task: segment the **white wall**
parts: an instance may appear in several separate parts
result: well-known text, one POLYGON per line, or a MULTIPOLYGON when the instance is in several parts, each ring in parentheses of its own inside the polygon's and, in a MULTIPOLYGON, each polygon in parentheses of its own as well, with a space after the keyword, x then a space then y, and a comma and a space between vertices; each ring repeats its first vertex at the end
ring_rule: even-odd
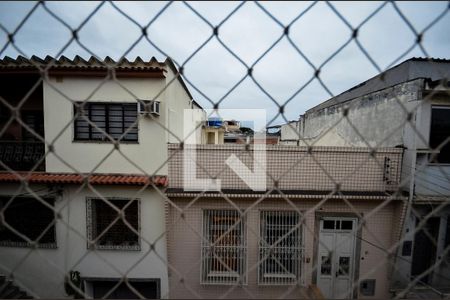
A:
MULTIPOLYGON (((161 298, 168 294, 167 266, 164 262, 167 258, 166 250, 165 223, 164 199, 156 190, 147 189, 138 194, 140 187, 127 187, 95 186, 95 191, 85 188, 78 192, 79 186, 69 186, 63 191, 63 196, 56 199, 55 209, 61 212, 61 218, 56 225, 56 231, 57 249, 36 249, 12 247, 0 247, 0 272, 7 274, 12 270, 16 281, 23 287, 37 296, 47 298, 60 298, 65 297, 64 286, 64 274, 71 270, 79 271, 82 277, 104 277, 117 278, 128 271, 127 278, 161 278, 161 298), (98 197, 98 194, 108 197, 140 198, 141 211, 140 220, 142 238, 140 251, 105 250, 92 251, 87 249, 86 236, 86 197, 98 197), (155 249, 160 258, 153 252, 148 253, 150 245, 142 239, 155 244, 155 249), (133 265, 141 260, 133 269, 133 265)), ((17 194, 18 185, 2 186, 1 195, 10 195, 17 194)), ((41 190, 45 186, 34 186, 33 190, 41 190)), ((37 194, 43 195, 43 191, 37 194)))
POLYGON ((293 121, 286 124, 281 125, 280 134, 281 134, 280 139, 280 144, 284 144, 291 145, 289 144, 295 145, 297 144, 297 140, 301 139, 302 137, 299 133, 299 122, 297 121, 293 121))
POLYGON ((118 78, 120 84, 111 80, 104 82, 102 78, 90 77, 70 77, 50 78, 50 83, 44 83, 44 104, 45 134, 46 140, 54 145, 55 154, 49 153, 46 159, 46 172, 145 173, 152 174, 154 173, 167 175, 167 167, 165 163, 167 156, 166 142, 178 142, 183 139, 183 110, 192 108, 192 102, 189 96, 177 79, 173 80, 174 74, 169 67, 165 78, 118 78), (155 99, 161 102, 160 110, 162 114, 154 119, 147 116, 140 116, 138 127, 138 143, 132 143, 122 142, 120 146, 121 153, 114 149, 114 145, 109 142, 93 141, 74 141, 74 125, 71 121, 74 115, 74 107, 71 101, 82 101, 86 100, 94 102, 119 102, 136 103, 136 99, 155 99))
MULTIPOLYGON (((114 81, 107 81, 102 84, 102 79, 90 77, 84 78, 72 78, 64 77, 61 82, 57 82, 54 77, 50 79, 51 84, 60 91, 58 92, 47 83, 44 83, 44 104, 45 134, 47 142, 54 142, 55 152, 60 158, 50 152, 46 159, 46 172, 74 172, 121 173, 139 173, 146 172, 152 174, 166 158, 165 134, 154 120, 144 117, 139 120, 139 144, 121 144, 120 148, 123 154, 140 167, 138 168, 128 161, 116 150, 98 166, 113 148, 112 143, 87 141, 85 142, 73 141, 74 131, 72 119, 74 115, 74 105, 60 93, 75 101, 82 101, 86 100, 104 102, 127 102, 136 103, 135 96, 144 99, 152 99, 164 86, 164 82, 159 79, 120 79, 121 83, 135 94, 132 95, 114 81)), ((161 100, 161 110, 165 110, 167 105, 164 96, 157 99, 161 100)), ((158 119, 164 124, 166 115, 162 114, 158 119)), ((157 174, 166 174, 166 168, 164 167, 157 174)))
MULTIPOLYGON (((168 143, 179 143, 184 140, 183 124, 184 120, 184 109, 192 109, 192 105, 191 98, 181 84, 178 79, 175 78, 175 75, 171 68, 167 68, 166 80, 166 84, 168 87, 166 91, 167 107, 168 111, 167 112, 166 126, 170 131, 166 131, 167 139, 168 143)), ((201 136, 196 139, 201 141, 201 136)))

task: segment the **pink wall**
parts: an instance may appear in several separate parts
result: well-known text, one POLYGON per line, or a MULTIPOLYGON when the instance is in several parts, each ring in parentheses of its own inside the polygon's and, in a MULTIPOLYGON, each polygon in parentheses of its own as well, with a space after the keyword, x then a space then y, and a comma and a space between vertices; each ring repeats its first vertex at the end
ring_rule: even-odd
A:
MULTIPOLYGON (((264 286, 258 285, 257 278, 258 247, 259 225, 259 210, 263 209, 280 210, 294 210, 287 200, 279 199, 265 199, 255 205, 258 200, 230 199, 240 208, 247 208, 254 205, 249 211, 246 218, 247 248, 247 284, 240 287, 232 285, 200 285, 201 257, 202 209, 233 209, 230 203, 222 198, 199 199, 191 203, 192 199, 172 199, 173 203, 183 210, 183 218, 180 218, 180 211, 169 203, 167 207, 167 229, 169 266, 169 289, 171 298, 194 298, 198 297, 215 298, 226 296, 228 298, 273 298, 277 297, 292 298, 308 298, 307 288, 313 281, 313 267, 316 249, 314 235, 318 233, 316 214, 330 213, 330 216, 342 214, 356 213, 366 216, 373 212, 365 221, 362 230, 362 238, 368 242, 359 240, 360 253, 355 259, 359 264, 359 276, 366 276, 370 279, 376 279, 376 291, 375 298, 389 298, 388 283, 390 271, 385 252, 369 244, 372 243, 382 248, 389 248, 394 242, 399 225, 400 219, 396 214, 401 211, 402 201, 393 201, 383 206, 383 200, 351 200, 352 208, 342 200, 334 199, 329 200, 319 207, 314 207, 320 200, 291 199, 291 203, 298 209, 305 212, 305 224, 303 228, 303 241, 305 248, 305 258, 309 258, 309 263, 303 263, 303 275, 300 286, 264 286), (375 272, 371 273, 376 268, 375 272)), ((361 299, 365 297, 358 294, 361 299)))

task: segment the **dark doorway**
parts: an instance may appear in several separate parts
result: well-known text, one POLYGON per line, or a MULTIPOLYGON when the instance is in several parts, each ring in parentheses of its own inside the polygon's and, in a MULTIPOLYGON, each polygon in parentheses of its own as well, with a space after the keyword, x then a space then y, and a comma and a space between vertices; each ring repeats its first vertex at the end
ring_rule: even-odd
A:
MULTIPOLYGON (((436 245, 438 238, 440 219, 439 217, 432 217, 427 220, 425 226, 420 230, 415 233, 413 256, 411 274, 412 279, 419 276, 432 266, 435 262, 436 258, 436 252, 437 250, 436 245)), ((423 283, 430 284, 431 278, 430 274, 425 275, 427 276, 422 277, 421 282, 423 283)), ((420 221, 418 218, 416 225, 418 225, 420 221)))
POLYGON ((124 282, 114 289, 119 280, 106 281, 92 281, 93 291, 93 297, 96 299, 104 298, 107 295, 106 299, 140 299, 141 296, 147 299, 156 299, 160 298, 159 284, 159 280, 152 280, 138 281, 128 280, 129 285, 130 285, 140 294, 137 294, 124 282))

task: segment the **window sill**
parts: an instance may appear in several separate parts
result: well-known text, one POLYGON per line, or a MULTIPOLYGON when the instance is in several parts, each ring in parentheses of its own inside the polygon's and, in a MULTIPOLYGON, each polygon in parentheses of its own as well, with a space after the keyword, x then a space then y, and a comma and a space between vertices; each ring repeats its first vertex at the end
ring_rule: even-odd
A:
POLYGON ((285 279, 296 279, 296 276, 293 274, 287 274, 289 273, 284 274, 274 273, 265 273, 264 275, 263 273, 263 278, 268 278, 285 279))
POLYGON ((87 248, 93 250, 105 250, 124 251, 141 251, 141 246, 139 245, 97 245, 89 246, 89 244, 87 248))
POLYGON ((238 273, 234 272, 211 272, 209 273, 208 273, 207 277, 211 277, 213 278, 220 277, 235 278, 239 278, 240 275, 238 273))
POLYGON ((262 275, 262 278, 259 278, 258 285, 263 286, 275 286, 290 285, 294 285, 298 284, 299 281, 300 283, 300 278, 297 278, 294 274, 290 274, 286 273, 287 274, 271 273, 266 273, 262 275))
MULTIPOLYGON (((30 244, 26 242, 20 242, 4 241, 0 241, 0 247, 23 248, 32 248, 34 247, 30 244)), ((46 243, 44 244, 37 244, 37 248, 42 249, 56 249, 58 248, 56 243, 46 243)))
MULTIPOLYGON (((108 140, 103 141, 101 140, 72 140, 72 143, 90 144, 108 144, 112 145, 113 143, 112 141, 108 140)), ((139 141, 124 141, 122 140, 118 143, 121 144, 139 144, 139 141)))
MULTIPOLYGON (((234 272, 209 272, 206 277, 208 277, 200 282, 203 285, 234 285, 239 284, 240 275, 238 273, 234 272)), ((244 278, 244 282, 239 285, 248 286, 246 278, 244 278)))

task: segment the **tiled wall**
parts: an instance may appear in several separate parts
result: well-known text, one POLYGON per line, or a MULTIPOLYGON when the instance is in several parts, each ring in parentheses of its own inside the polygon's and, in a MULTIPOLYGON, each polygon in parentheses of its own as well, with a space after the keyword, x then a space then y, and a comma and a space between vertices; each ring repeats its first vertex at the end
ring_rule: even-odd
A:
MULTIPOLYGON (((355 259, 359 264, 359 277, 365 276, 369 279, 376 279, 376 291, 375 298, 382 298, 389 297, 388 288, 389 266, 384 249, 391 247, 394 242, 392 231, 398 226, 399 218, 395 214, 402 201, 392 201, 384 206, 382 201, 352 200, 351 207, 342 200, 332 199, 317 207, 318 200, 293 200, 289 202, 281 199, 248 200, 238 199, 229 199, 231 202, 222 198, 207 199, 203 198, 195 199, 170 199, 178 208, 171 204, 167 205, 168 212, 167 229, 169 264, 169 289, 171 298, 193 298, 197 297, 216 298, 223 296, 235 298, 272 298, 279 297, 308 298, 308 286, 313 283, 316 245, 314 236, 318 234, 318 215, 336 216, 353 214, 357 213, 365 219, 361 231, 361 239, 357 239, 357 243, 360 253, 355 259), (249 209, 246 217, 247 243, 247 259, 248 265, 247 284, 242 286, 224 285, 200 285, 201 259, 202 211, 206 209, 234 209, 233 203, 241 209, 249 209), (289 210, 298 209, 305 213, 305 223, 303 227, 305 252, 305 259, 301 284, 297 286, 258 286, 257 277, 259 222, 259 213, 261 209, 280 210, 289 210)), ((357 296, 363 298, 362 294, 357 296)))
MULTIPOLYGON (((333 190, 338 182, 342 191, 366 191, 373 192, 396 191, 399 184, 402 155, 402 149, 396 148, 381 148, 371 155, 370 148, 324 147, 313 147, 309 153, 307 147, 286 146, 278 145, 267 145, 265 150, 266 160, 266 182, 268 191, 277 186, 280 190, 312 190, 316 191, 333 190)), ((177 144, 170 144, 169 149, 169 171, 171 188, 183 188, 184 180, 195 180, 195 178, 217 178, 221 180, 221 189, 249 189, 245 182, 224 162, 234 153, 250 170, 253 170, 253 150, 246 151, 246 145, 185 145, 181 150, 177 144), (184 154, 193 155, 191 151, 195 146, 197 160, 195 173, 190 170, 189 176, 184 176, 183 167, 183 160, 184 154)))

